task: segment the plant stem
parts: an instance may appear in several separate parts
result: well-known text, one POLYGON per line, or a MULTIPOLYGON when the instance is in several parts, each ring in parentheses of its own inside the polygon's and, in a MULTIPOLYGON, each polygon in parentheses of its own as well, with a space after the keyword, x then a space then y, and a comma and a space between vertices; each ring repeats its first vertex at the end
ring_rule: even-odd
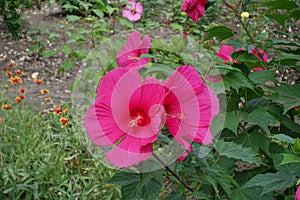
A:
POLYGON ((192 188, 185 182, 180 178, 178 174, 168 167, 155 153, 153 153, 153 157, 161 164, 163 165, 168 172, 172 175, 187 189, 192 192, 194 192, 196 191, 192 188))
POLYGON ((243 28, 246 32, 246 33, 250 40, 253 45, 255 43, 254 39, 251 35, 246 26, 243 22, 241 17, 237 10, 229 4, 224 0, 222 0, 223 3, 232 10, 234 11, 235 15, 239 21, 243 28))

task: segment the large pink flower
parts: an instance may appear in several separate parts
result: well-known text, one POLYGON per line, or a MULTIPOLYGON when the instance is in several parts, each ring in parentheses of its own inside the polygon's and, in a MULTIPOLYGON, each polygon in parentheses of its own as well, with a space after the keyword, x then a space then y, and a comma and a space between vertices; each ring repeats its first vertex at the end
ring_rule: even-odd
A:
POLYGON ((119 67, 134 68, 140 68, 147 64, 149 62, 150 58, 144 58, 140 59, 141 54, 146 54, 150 48, 151 44, 150 38, 149 35, 145 35, 143 39, 141 40, 140 32, 134 32, 128 35, 127 44, 126 46, 122 46, 118 54, 117 59, 117 63, 119 67))
POLYGON ((268 62, 269 58, 268 60, 268 55, 266 54, 264 50, 260 49, 252 48, 254 49, 251 49, 250 53, 257 57, 260 61, 268 62))
POLYGON ((192 19, 193 21, 198 22, 199 18, 203 16, 205 13, 205 5, 207 4, 208 0, 184 0, 184 1, 181 7, 181 11, 183 11, 187 13, 192 19))
POLYGON ((84 122, 86 130, 91 140, 98 146, 111 146, 117 143, 119 144, 105 153, 106 159, 115 166, 124 167, 128 167, 150 158, 153 150, 152 145, 156 140, 159 132, 165 120, 165 111, 162 105, 166 90, 159 81, 153 78, 146 77, 144 82, 136 70, 129 70, 125 68, 118 68, 109 72, 101 81, 98 88, 98 96, 93 105, 87 111, 84 122))
MULTIPOLYGON (((212 120, 219 112, 219 103, 217 97, 209 87, 204 83, 196 70, 190 66, 181 66, 167 79, 164 81, 164 85, 170 90, 164 100, 164 105, 167 115, 166 123, 165 124, 176 141, 180 144, 184 146, 187 151, 192 151, 191 142, 198 142, 204 144, 208 144, 212 142, 213 137, 210 131, 210 127, 212 120)), ((184 152, 183 157, 187 154, 184 152)), ((180 160, 183 160, 182 156, 180 160)))
POLYGON ((298 186, 294 199, 295 200, 300 200, 300 186, 298 186))
POLYGON ((233 60, 231 56, 229 55, 231 54, 233 50, 233 46, 228 46, 224 45, 220 47, 219 52, 215 55, 221 58, 226 62, 232 62, 233 60))
POLYGON ((126 18, 130 21, 134 22, 139 20, 141 17, 143 12, 143 8, 140 2, 136 2, 135 0, 128 0, 128 5, 125 6, 124 10, 122 10, 122 16, 126 18))

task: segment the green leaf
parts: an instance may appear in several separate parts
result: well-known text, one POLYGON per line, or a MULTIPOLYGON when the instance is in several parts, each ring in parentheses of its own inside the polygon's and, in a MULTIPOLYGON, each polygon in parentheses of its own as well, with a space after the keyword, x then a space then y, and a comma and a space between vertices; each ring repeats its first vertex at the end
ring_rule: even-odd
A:
POLYGON ((229 90, 230 88, 231 87, 237 91, 241 87, 246 87, 251 89, 253 88, 251 84, 247 78, 242 74, 238 72, 229 72, 228 75, 227 73, 223 79, 223 80, 226 90, 229 90))
POLYGON ((275 172, 277 173, 273 173, 259 174, 254 177, 247 182, 243 187, 244 188, 248 188, 254 186, 259 186, 263 187, 262 195, 272 191, 279 190, 284 190, 295 185, 295 184, 297 180, 296 176, 294 174, 290 174, 285 172, 275 172))
POLYGON ((220 40, 218 41, 222 41, 236 34, 236 32, 229 28, 225 26, 217 26, 212 28, 207 31, 208 33, 205 38, 205 40, 208 40, 213 38, 216 37, 220 40))
POLYGON ((300 154, 300 139, 298 138, 297 138, 294 143, 293 146, 293 148, 294 152, 300 154))
POLYGON ((282 161, 279 165, 281 165, 289 163, 296 163, 294 162, 299 163, 300 161, 300 157, 293 154, 283 154, 285 153, 281 154, 283 156, 283 160, 282 161))
POLYGON ((57 52, 57 50, 52 50, 48 51, 44 53, 43 53, 42 57, 45 58, 49 58, 56 54, 57 52))
POLYGON ((245 147, 239 144, 237 144, 233 142, 226 142, 222 140, 218 140, 216 144, 214 145, 216 150, 222 155, 226 156, 230 158, 234 158, 235 159, 244 161, 248 163, 252 163, 256 162, 261 163, 256 157, 256 154, 254 150, 248 147, 245 147))
POLYGON ((280 86, 272 88, 277 93, 270 96, 271 100, 276 102, 282 104, 284 109, 284 113, 285 113, 289 110, 295 106, 296 106, 300 105, 300 85, 290 85, 282 83, 280 86))
POLYGON ((119 18, 119 23, 122 25, 126 26, 128 28, 133 29, 134 28, 134 24, 126 18, 119 18))
POLYGON ((267 6, 271 7, 271 10, 281 9, 290 10, 294 9, 298 7, 296 3, 294 1, 284 0, 273 0, 275 1, 264 2, 260 5, 263 6, 267 6))
POLYGON ((67 61, 63 64, 63 65, 58 71, 58 73, 65 72, 70 70, 74 67, 75 63, 73 61, 69 60, 67 61))
POLYGON ((267 17, 277 22, 282 26, 286 25, 285 24, 285 22, 287 19, 286 15, 282 14, 266 14, 267 17))
POLYGON ((128 185, 132 183, 139 183, 140 178, 139 174, 135 173, 126 172, 122 171, 118 172, 106 183, 114 184, 122 186, 128 185))
POLYGON ((185 194, 180 192, 181 191, 176 190, 174 191, 173 191, 163 200, 186 200, 186 198, 185 194))
POLYGON ((62 47, 61 45, 61 51, 68 56, 72 53, 72 49, 67 45, 63 45, 62 47))
POLYGON ((259 152, 259 148, 263 150, 267 155, 270 155, 269 148, 269 139, 262 134, 257 132, 253 132, 255 133, 244 133, 240 135, 239 136, 235 141, 236 143, 241 144, 246 147, 250 147, 251 148, 257 153, 259 152))
POLYGON ((276 78, 275 80, 275 70, 262 70, 260 71, 252 72, 249 74, 249 78, 253 83, 258 84, 263 84, 267 81, 278 82, 276 78))
POLYGON ((283 134, 278 134, 271 136, 267 136, 270 138, 275 139, 279 141, 288 143, 293 144, 295 141, 295 139, 287 135, 283 134))
POLYGON ((226 112, 225 127, 226 128, 227 128, 232 131, 232 132, 237 133, 237 130, 239 122, 239 118, 237 114, 233 113, 226 112))
POLYGON ((159 196, 161 188, 162 188, 162 184, 160 182, 153 178, 151 178, 144 184, 141 190, 142 195, 140 196, 145 200, 150 200, 157 199, 158 195, 159 196))
POLYGON ((246 188, 241 187, 233 189, 233 191, 231 195, 231 199, 236 200, 251 200, 266 199, 271 200, 276 199, 270 194, 266 194, 262 196, 260 195, 261 193, 261 189, 257 187, 252 187, 246 188))
POLYGON ((173 30, 177 30, 181 32, 179 33, 183 32, 184 29, 183 26, 182 26, 177 23, 171 23, 170 26, 173 30))
POLYGON ((268 126, 270 122, 275 123, 276 121, 274 117, 270 114, 263 108, 259 108, 252 111, 252 112, 248 114, 246 113, 242 113, 243 117, 245 122, 255 122, 263 131, 267 133, 269 132, 268 127, 268 126))
POLYGON ((92 12, 96 14, 99 18, 103 18, 104 16, 104 14, 101 10, 97 9, 93 9, 92 12))

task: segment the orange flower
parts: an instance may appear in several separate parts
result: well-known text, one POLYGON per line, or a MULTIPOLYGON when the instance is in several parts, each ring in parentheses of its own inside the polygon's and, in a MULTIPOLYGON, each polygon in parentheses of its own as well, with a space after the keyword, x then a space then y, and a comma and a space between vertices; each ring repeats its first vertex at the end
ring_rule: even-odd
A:
POLYGON ((9 104, 5 104, 1 106, 2 109, 7 110, 11 109, 12 107, 13 106, 9 104))
POLYGON ((50 92, 48 91, 50 90, 44 89, 42 90, 40 90, 40 91, 42 95, 50 92))
POLYGON ((10 77, 12 77, 12 72, 8 71, 6 71, 6 75, 10 77))
POLYGON ((23 94, 19 96, 21 99, 25 99, 25 94, 24 96, 23 94))
POLYGON ((68 109, 67 108, 63 109, 62 113, 63 112, 64 113, 68 112, 68 109))
POLYGON ((23 100, 22 99, 20 96, 17 96, 15 99, 16 102, 19 103, 23 100))
POLYGON ((53 113, 59 115, 61 115, 62 111, 61 107, 59 107, 53 106, 53 113))
POLYGON ((12 62, 8 63, 9 68, 10 67, 12 67, 16 64, 13 62, 12 62))
POLYGON ((51 102, 52 99, 49 97, 48 97, 44 99, 46 100, 44 101, 51 102))
POLYGON ((67 126, 68 120, 68 118, 60 118, 59 121, 62 125, 67 126))
POLYGON ((3 71, 7 71, 7 68, 5 67, 2 68, 3 71))
POLYGON ((21 93, 24 93, 26 90, 27 89, 22 87, 17 90, 21 93))
POLYGON ((15 84, 20 83, 22 83, 22 81, 20 77, 16 76, 15 77, 11 77, 10 80, 11 83, 15 85, 15 84))
POLYGON ((34 83, 38 84, 38 85, 44 82, 43 79, 34 79, 34 83))
POLYGON ((16 72, 15 70, 16 74, 20 75, 24 75, 24 72, 20 70, 16 70, 16 72))

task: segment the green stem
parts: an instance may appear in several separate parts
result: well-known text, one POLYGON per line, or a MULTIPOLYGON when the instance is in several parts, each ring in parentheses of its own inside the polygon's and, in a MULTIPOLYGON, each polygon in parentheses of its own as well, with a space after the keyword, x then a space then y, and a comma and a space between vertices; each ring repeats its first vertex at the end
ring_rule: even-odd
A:
POLYGON ((196 191, 192 188, 185 182, 179 177, 180 176, 175 173, 177 172, 175 172, 166 165, 155 153, 153 153, 153 157, 161 164, 163 165, 168 172, 172 175, 187 189, 193 193, 194 192, 196 191))

